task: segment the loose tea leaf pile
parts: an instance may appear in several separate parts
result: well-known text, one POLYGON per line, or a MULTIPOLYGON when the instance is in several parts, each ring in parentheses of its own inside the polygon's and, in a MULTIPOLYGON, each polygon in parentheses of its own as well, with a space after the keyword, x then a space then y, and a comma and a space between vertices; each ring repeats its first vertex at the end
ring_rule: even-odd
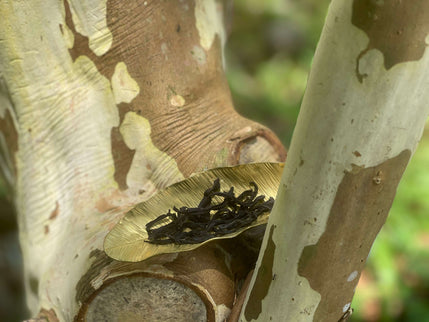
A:
POLYGON ((258 216, 270 211, 274 203, 274 199, 271 196, 266 202, 264 195, 258 195, 258 186, 253 182, 249 183, 252 188, 243 192, 236 197, 232 186, 228 192, 220 190, 220 182, 217 178, 211 187, 205 191, 202 199, 198 206, 194 208, 182 207, 181 208, 173 207, 174 213, 169 209, 167 213, 161 215, 154 220, 146 224, 146 228, 148 236, 147 242, 161 245, 173 243, 178 245, 183 244, 195 244, 200 243, 212 238, 236 232, 237 230, 248 226, 256 220, 258 216))

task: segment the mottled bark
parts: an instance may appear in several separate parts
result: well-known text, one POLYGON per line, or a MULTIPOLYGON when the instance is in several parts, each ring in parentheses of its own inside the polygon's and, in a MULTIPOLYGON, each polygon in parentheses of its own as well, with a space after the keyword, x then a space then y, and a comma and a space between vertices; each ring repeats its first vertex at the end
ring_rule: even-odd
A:
POLYGON ((323 32, 316 53, 275 205, 270 217, 261 251, 245 304, 239 321, 345 321, 350 314, 350 307, 356 286, 374 240, 386 219, 403 172, 422 134, 429 109, 429 54, 427 43, 429 6, 425 1, 412 2, 396 1, 334 0, 331 4, 323 32))
POLYGON ((14 191, 25 270, 27 301, 33 315, 63 321, 82 319, 96 320, 104 314, 125 321, 144 314, 162 319, 174 314, 185 316, 189 313, 197 320, 220 321, 228 315, 234 300, 238 277, 243 279, 250 268, 240 251, 218 243, 187 253, 163 255, 141 263, 125 263, 109 259, 102 250, 104 236, 132 206, 149 198, 159 190, 192 174, 209 168, 259 161, 281 161, 285 159, 285 150, 273 133, 264 127, 241 117, 234 110, 224 73, 223 48, 225 41, 224 15, 227 5, 220 1, 108 1, 98 0, 76 1, 10 1, 0 3, 0 126, 1 167, 14 191), (149 294, 151 289, 160 291, 149 301, 141 294, 149 294), (129 296, 120 296, 119 290, 130 290, 129 296), (165 307, 163 297, 168 297, 170 304, 165 307), (178 291, 165 292, 165 286, 178 291))

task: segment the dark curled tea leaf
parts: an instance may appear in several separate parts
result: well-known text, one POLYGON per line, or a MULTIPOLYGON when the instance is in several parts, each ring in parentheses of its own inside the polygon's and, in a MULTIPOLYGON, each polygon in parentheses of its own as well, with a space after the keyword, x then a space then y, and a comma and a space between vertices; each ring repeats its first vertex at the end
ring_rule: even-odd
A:
POLYGON ((204 192, 202 199, 197 208, 179 207, 181 208, 173 207, 173 213, 170 209, 166 214, 161 215, 154 220, 146 224, 146 228, 148 236, 147 242, 162 245, 174 243, 175 244, 194 244, 201 243, 209 239, 233 233, 239 229, 244 228, 250 225, 261 215, 272 210, 274 199, 270 197, 266 202, 264 195, 258 195, 258 187, 255 182, 250 182, 251 189, 246 190, 236 197, 234 193, 234 189, 232 186, 228 192, 220 191, 220 180, 216 179, 211 187, 204 192))

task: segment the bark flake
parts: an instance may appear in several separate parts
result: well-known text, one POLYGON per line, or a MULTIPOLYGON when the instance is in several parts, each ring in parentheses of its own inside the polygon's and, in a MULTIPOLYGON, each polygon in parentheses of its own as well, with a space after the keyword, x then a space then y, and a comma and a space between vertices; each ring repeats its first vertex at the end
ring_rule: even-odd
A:
POLYGON ((360 52, 356 60, 356 75, 361 83, 366 75, 359 72, 359 66, 360 60, 370 49, 377 49, 384 55, 384 66, 387 71, 397 64, 409 61, 416 61, 422 58, 427 45, 425 39, 429 32, 429 2, 424 0, 403 1, 399 0, 354 0, 352 10, 352 24, 365 32, 369 38, 369 42, 366 48, 360 52))
POLYGON ((118 127, 114 127, 116 128, 112 128, 111 134, 111 138, 112 152, 115 169, 114 178, 117 183, 120 190, 126 190, 128 187, 126 180, 134 155, 136 151, 128 148, 123 139, 118 127))
POLYGON ((303 250, 298 265, 298 274, 308 280, 311 287, 321 295, 321 299, 314 316, 314 321, 336 321, 344 314, 343 309, 337 303, 351 303, 355 287, 359 280, 360 273, 365 265, 365 260, 361 260, 367 257, 374 240, 385 221, 395 195, 397 186, 411 156, 411 150, 405 150, 398 155, 374 167, 356 167, 351 171, 346 173, 338 188, 324 232, 316 244, 307 246, 303 250), (383 173, 383 179, 376 183, 373 179, 383 173), (326 281, 333 281, 327 284, 326 281))
POLYGON ((270 229, 268 241, 267 245, 262 261, 261 265, 256 273, 256 280, 254 285, 251 291, 247 305, 244 313, 247 321, 256 320, 262 312, 262 300, 267 296, 268 292, 271 282, 275 280, 275 276, 272 269, 273 267, 274 257, 276 246, 273 240, 273 233, 276 226, 272 225, 270 229))
POLYGON ((54 210, 51 213, 49 217, 50 220, 52 220, 56 218, 58 216, 59 212, 59 203, 60 202, 56 201, 54 210))

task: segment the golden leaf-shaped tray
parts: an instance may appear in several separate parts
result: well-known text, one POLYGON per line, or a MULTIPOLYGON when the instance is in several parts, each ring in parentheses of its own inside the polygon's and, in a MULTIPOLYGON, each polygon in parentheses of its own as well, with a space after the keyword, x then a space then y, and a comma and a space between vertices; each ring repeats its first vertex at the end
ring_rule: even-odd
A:
POLYGON ((239 229, 235 232, 207 240, 198 244, 184 244, 178 245, 173 243, 164 245, 160 245, 144 242, 148 239, 146 224, 174 207, 196 207, 202 199, 204 191, 212 186, 215 179, 220 178, 221 191, 226 191, 233 187, 236 194, 249 190, 249 182, 255 182, 259 190, 258 195, 265 195, 266 199, 270 197, 275 198, 279 187, 284 165, 283 163, 254 163, 249 164, 213 169, 194 175, 185 180, 172 185, 161 191, 146 201, 139 204, 128 212, 112 230, 107 235, 104 242, 104 250, 111 258, 122 261, 138 262, 159 254, 173 253, 192 250, 213 240, 231 238, 252 227, 267 223, 269 213, 261 215, 249 226, 239 229))

